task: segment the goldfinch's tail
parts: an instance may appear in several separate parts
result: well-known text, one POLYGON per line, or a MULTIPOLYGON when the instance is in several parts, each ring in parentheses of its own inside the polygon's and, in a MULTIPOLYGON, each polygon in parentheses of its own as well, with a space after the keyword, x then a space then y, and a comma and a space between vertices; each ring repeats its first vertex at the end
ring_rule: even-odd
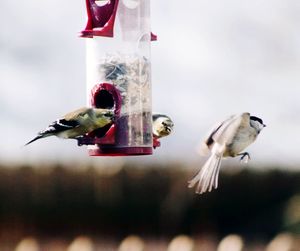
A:
POLYGON ((25 144, 24 146, 26 146, 37 140, 45 137, 45 135, 37 135, 36 137, 25 144))

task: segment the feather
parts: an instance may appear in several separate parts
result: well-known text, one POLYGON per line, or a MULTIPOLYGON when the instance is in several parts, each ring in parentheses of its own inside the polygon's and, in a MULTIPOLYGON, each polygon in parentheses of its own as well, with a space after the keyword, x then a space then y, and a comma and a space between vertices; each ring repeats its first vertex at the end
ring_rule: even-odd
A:
POLYGON ((198 150, 199 154, 203 156, 207 156, 221 133, 224 131, 224 127, 226 128, 228 124, 232 121, 235 116, 236 115, 232 115, 225 120, 221 122, 215 124, 212 128, 207 135, 207 136, 201 143, 198 150))
POLYGON ((79 126, 80 125, 77 121, 73 120, 59 119, 57 120, 48 126, 45 130, 40 132, 39 134, 43 135, 48 134, 50 134, 62 132, 66 130, 72 129, 79 126))
POLYGON ((203 193, 207 191, 209 191, 209 192, 214 188, 216 189, 218 186, 218 177, 221 163, 222 155, 212 154, 201 169, 194 177, 194 178, 189 181, 189 183, 188 187, 191 188, 195 186, 198 182, 198 184, 196 188, 196 193, 202 194, 203 193))
POLYGON ((24 146, 28 145, 35 141, 44 137, 43 135, 39 135, 37 136, 33 139, 26 143, 24 146))

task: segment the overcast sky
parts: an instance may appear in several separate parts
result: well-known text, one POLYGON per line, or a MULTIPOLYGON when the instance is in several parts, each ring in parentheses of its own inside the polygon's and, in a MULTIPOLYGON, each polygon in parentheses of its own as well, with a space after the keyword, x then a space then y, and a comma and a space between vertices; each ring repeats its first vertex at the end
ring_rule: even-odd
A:
MULTIPOLYGON (((152 43, 152 68, 153 110, 169 114, 175 123, 175 132, 171 137, 162 140, 162 147, 156 150, 154 155, 149 157, 139 157, 148 160, 175 159, 188 160, 196 158, 195 148, 212 125, 232 114, 246 111, 263 118, 267 126, 253 145, 248 150, 252 155, 252 162, 281 163, 292 165, 300 163, 300 32, 300 2, 296 0, 256 0, 250 1, 228 0, 204 1, 152 0, 152 30, 158 37, 158 41, 152 43)), ((71 2, 58 0, 45 1, 41 2, 36 0, 18 1, 1 0, 0 5, 0 112, 1 122, 0 159, 6 161, 23 161, 72 160, 91 161, 84 147, 77 147, 75 141, 64 141, 53 137, 38 141, 26 148, 21 146, 42 130, 52 121, 69 111, 85 105, 85 40, 78 37, 78 32, 84 28, 86 23, 85 0, 71 2)))

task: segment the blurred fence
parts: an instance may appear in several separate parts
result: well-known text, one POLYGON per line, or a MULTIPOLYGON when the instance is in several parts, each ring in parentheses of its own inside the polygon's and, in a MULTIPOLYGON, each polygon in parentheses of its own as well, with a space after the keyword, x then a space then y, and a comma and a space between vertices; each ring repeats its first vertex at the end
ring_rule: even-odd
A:
POLYGON ((292 248, 286 250, 300 250, 295 248, 300 232, 300 172, 292 172, 273 170, 262 172, 254 172, 244 169, 237 173, 221 173, 219 190, 199 196, 192 190, 187 188, 187 180, 196 172, 192 168, 174 163, 161 166, 129 164, 107 167, 60 165, 51 165, 10 167, 4 166, 0 167, 0 250, 55 250, 81 251, 88 250, 118 250, 122 251, 149 250, 183 250, 230 250, 259 250, 276 251, 276 236, 282 232, 287 234, 279 236, 279 243, 283 241, 292 248), (130 239, 124 242, 123 238, 136 233, 139 237, 130 239), (139 249, 130 246, 134 241, 139 249), (35 236, 27 239, 26 236, 35 236), (179 235, 178 239, 172 239, 179 235))
POLYGON ((21 251, 103 251, 300 251, 300 240, 299 236, 294 235, 287 233, 280 233, 267 243, 259 242, 245 242, 241 236, 234 234, 226 236, 220 240, 207 236, 190 237, 185 235, 180 235, 170 239, 144 239, 134 235, 128 236, 120 241, 109 239, 98 239, 85 236, 79 236, 69 241, 58 239, 53 239, 41 240, 31 237, 24 238, 19 243, 5 246, 1 245, 1 250, 6 251, 10 250, 21 251))

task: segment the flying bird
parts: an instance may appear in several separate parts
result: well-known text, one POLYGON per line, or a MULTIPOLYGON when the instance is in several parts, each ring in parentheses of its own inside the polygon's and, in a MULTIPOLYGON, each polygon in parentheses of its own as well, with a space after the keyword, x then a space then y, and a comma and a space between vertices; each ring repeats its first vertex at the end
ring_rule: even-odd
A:
POLYGON ((198 173, 189 182, 188 188, 193 188, 197 183, 196 189, 196 193, 201 194, 218 187, 218 179, 222 158, 241 156, 241 161, 245 158, 249 159, 250 157, 249 152, 243 152, 243 150, 255 141, 258 135, 265 126, 262 119, 255 116, 251 116, 250 113, 242 113, 242 114, 230 116, 229 118, 220 123, 210 132, 208 137, 202 142, 200 149, 200 154, 205 155, 211 154, 207 161, 198 173))

